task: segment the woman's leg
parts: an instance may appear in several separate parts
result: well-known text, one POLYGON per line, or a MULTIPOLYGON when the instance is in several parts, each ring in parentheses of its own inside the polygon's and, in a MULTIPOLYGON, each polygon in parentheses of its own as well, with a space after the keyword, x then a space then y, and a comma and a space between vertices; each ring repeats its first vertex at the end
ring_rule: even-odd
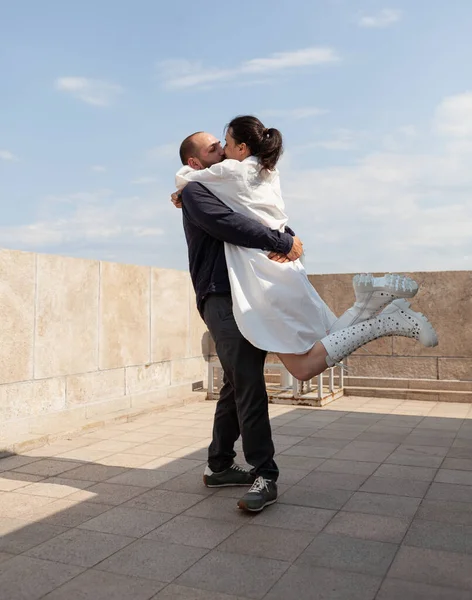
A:
POLYGON ((333 366, 367 343, 376 339, 387 336, 401 336, 419 340, 425 347, 432 347, 437 345, 437 336, 432 326, 424 315, 411 310, 409 303, 401 299, 394 301, 381 312, 378 316, 330 334, 315 344, 309 352, 303 355, 287 354, 278 354, 279 357, 289 372, 297 379, 304 381, 308 380, 324 371, 329 366, 333 366))
POLYGON ((288 371, 298 380, 306 381, 328 369, 328 354, 324 346, 321 342, 317 342, 309 352, 303 355, 297 354, 283 354, 279 353, 278 356, 288 371))

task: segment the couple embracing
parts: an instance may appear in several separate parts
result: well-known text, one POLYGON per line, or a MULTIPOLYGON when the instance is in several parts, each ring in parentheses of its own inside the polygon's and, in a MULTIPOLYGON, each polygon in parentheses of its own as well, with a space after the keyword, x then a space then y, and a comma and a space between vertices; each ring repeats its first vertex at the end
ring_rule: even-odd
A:
POLYGON ((277 480, 279 472, 275 461, 264 376, 264 364, 268 351, 276 353, 289 372, 297 379, 308 380, 334 365, 368 342, 387 336, 402 336, 415 339, 428 348, 438 344, 436 333, 426 316, 412 310, 407 299, 416 296, 418 285, 410 277, 391 274, 376 278, 368 274, 356 275, 353 280, 355 302, 342 316, 336 317, 311 284, 301 261, 304 245, 288 226, 277 167, 283 148, 282 134, 276 129, 267 128, 254 116, 240 116, 227 125, 224 146, 211 134, 200 131, 189 136, 181 143, 180 156, 183 166, 176 174, 177 193, 172 195, 173 204, 182 209, 183 223, 188 249, 189 266, 199 311, 215 343, 216 351, 224 372, 223 386, 215 410, 213 437, 203 478, 207 487, 250 486, 238 503, 240 509, 256 513, 277 500, 277 480), (245 460, 253 469, 247 471, 235 463, 234 444, 241 435, 245 460))

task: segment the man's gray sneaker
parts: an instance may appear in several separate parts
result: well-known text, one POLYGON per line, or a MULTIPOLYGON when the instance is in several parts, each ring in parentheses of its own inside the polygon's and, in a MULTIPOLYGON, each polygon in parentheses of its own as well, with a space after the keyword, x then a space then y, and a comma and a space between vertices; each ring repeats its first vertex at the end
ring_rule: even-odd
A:
POLYGON ((264 507, 274 503, 277 501, 277 485, 275 481, 260 476, 256 478, 250 490, 239 500, 238 507, 243 510, 250 512, 260 512, 264 507))
POLYGON ((234 463, 227 469, 217 473, 213 472, 208 466, 205 469, 203 477, 203 482, 206 487, 212 488, 236 486, 251 486, 254 482, 256 478, 255 474, 234 463))

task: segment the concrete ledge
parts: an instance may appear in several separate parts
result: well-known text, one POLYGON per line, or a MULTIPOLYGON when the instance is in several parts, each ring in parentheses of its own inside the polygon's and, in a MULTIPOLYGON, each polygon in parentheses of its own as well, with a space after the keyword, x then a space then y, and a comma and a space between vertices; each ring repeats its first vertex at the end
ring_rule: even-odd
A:
POLYGON ((323 407, 344 396, 343 390, 339 390, 326 395, 321 400, 313 393, 304 394, 298 398, 294 398, 293 395, 281 393, 276 395, 269 395, 269 404, 278 404, 298 406, 323 407))
POLYGON ((3 431, 0 441, 0 457, 13 453, 29 450, 49 444, 60 439, 73 437, 86 431, 100 428, 113 423, 130 421, 141 415, 153 412, 163 411, 169 408, 204 401, 206 397, 206 391, 191 392, 188 383, 156 391, 116 398, 116 399, 54 413, 10 423, 8 425, 8 432, 3 431))
POLYGON ((472 392, 472 381, 456 380, 420 379, 412 379, 389 377, 367 377, 345 376, 344 383, 346 387, 361 387, 382 388, 407 389, 424 390, 464 392, 472 392))
POLYGON ((458 391, 450 391, 438 389, 434 390, 423 389, 401 388, 371 387, 348 386, 344 388, 344 396, 388 398, 403 400, 407 400, 441 402, 466 403, 472 403, 472 392, 458 391))

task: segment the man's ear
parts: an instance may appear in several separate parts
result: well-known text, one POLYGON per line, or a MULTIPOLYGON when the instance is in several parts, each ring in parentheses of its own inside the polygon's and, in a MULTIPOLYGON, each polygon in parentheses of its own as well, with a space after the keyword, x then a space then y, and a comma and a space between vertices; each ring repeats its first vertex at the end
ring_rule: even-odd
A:
POLYGON ((197 158, 192 157, 188 159, 188 167, 189 165, 192 169, 196 169, 199 170, 203 168, 202 164, 200 162, 197 158))

